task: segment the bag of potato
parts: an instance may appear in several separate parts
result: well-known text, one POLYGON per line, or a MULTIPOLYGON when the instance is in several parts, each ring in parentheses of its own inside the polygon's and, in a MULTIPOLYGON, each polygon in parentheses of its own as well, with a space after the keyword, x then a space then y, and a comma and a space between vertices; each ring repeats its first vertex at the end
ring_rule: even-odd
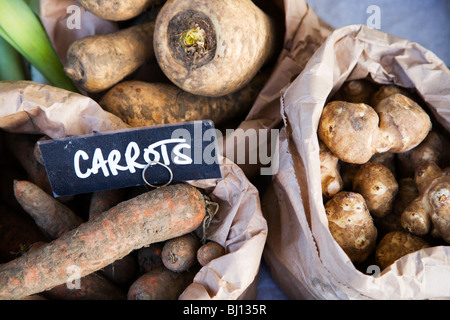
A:
MULTIPOLYGON (((181 298, 186 299, 236 299, 241 298, 252 299, 256 298, 256 282, 267 232, 267 225, 261 211, 258 191, 247 179, 239 167, 224 158, 221 162, 222 178, 187 182, 204 190, 214 202, 219 203, 219 209, 210 222, 206 232, 206 239, 219 242, 225 249, 225 254, 201 268, 196 275, 192 284, 187 287, 181 298)), ((129 128, 121 119, 105 111, 92 99, 83 95, 54 87, 29 81, 0 81, 0 133, 3 139, 4 135, 11 133, 38 137, 44 135, 53 139, 129 128)), ((75 195, 73 201, 81 202, 86 200, 86 195, 75 195)), ((9 188, 14 187, 10 180, 9 188)), ((89 208, 82 205, 81 208, 89 208)), ((35 165, 40 165, 35 161, 35 165)))
POLYGON ((437 160, 441 167, 423 167, 415 172, 416 179, 412 189, 402 189, 407 183, 401 179, 407 164, 413 161, 421 149, 430 158, 448 148, 448 142, 440 139, 437 150, 423 145, 430 139, 429 129, 439 133, 443 139, 448 138, 450 127, 450 73, 444 63, 434 54, 416 43, 359 25, 352 25, 335 30, 312 57, 301 74, 284 91, 281 98, 284 127, 280 135, 280 160, 279 169, 262 201, 263 213, 268 222, 269 232, 263 256, 278 284, 293 299, 437 299, 450 297, 450 247, 445 240, 445 217, 448 213, 448 177, 441 170, 450 163, 437 160), (420 236, 403 230, 416 230, 402 220, 406 206, 415 201, 425 207, 430 206, 417 194, 435 190, 436 216, 428 216, 428 227, 426 235, 420 236), (375 103, 365 97, 350 97, 349 92, 359 93, 366 83, 372 88, 371 97, 376 98, 375 91, 393 85, 404 94, 395 94, 375 103), (390 166, 384 162, 382 171, 376 165, 375 152, 383 155, 392 154, 397 164, 397 172, 386 169, 390 166), (391 203, 391 208, 376 210, 371 205, 377 194, 390 194, 390 199, 381 200, 383 205, 391 203), (357 171, 344 187, 338 176, 348 167, 356 167, 357 171), (429 173, 440 178, 442 188, 435 184, 420 184, 429 173), (322 180, 322 173, 327 173, 331 180, 338 177, 328 188, 321 189, 327 180, 322 180), (321 155, 325 149, 322 141, 337 154, 321 155), (390 179, 379 178, 385 170, 390 172, 390 179), (389 227, 388 218, 396 217, 395 225, 389 227), (444 217, 444 227, 440 226, 437 216, 444 217), (398 183, 397 191, 391 188, 396 179, 398 183), (369 166, 377 167, 374 175, 369 166), (349 157, 343 161, 336 155, 349 157), (409 198, 407 205, 399 202, 409 198))

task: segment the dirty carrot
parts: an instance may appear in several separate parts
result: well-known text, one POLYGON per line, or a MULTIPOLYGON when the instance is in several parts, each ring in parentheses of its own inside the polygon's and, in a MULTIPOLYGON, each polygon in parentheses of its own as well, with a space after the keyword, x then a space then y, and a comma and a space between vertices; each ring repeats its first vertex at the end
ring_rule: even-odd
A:
POLYGON ((85 221, 76 214, 68 207, 46 192, 33 183, 25 180, 14 180, 13 185, 14 192, 16 199, 22 207, 34 220, 40 229, 51 239, 57 239, 64 233, 77 227, 85 221))
MULTIPOLYGON (((72 274, 68 274, 67 282, 40 293, 39 295, 50 299, 63 300, 122 300, 126 298, 126 293, 116 285, 98 273, 92 273, 81 278, 77 278, 75 273, 77 269, 72 269, 72 274)), ((28 250, 31 251, 40 248, 47 243, 41 241, 33 244, 28 250)), ((30 297, 39 294, 35 294, 27 297, 30 297)))
POLYGON ((184 272, 174 272, 163 267, 152 270, 138 278, 130 287, 128 291, 127 298, 129 300, 176 300, 181 295, 188 285, 192 282, 195 275, 198 270, 192 270, 184 272))
POLYGON ((178 184, 154 190, 120 203, 114 207, 46 245, 40 248, 27 253, 16 259, 0 266, 0 299, 19 299, 26 296, 43 291, 66 282, 67 278, 66 270, 73 266, 78 266, 80 278, 96 271, 127 255, 132 251, 155 242, 164 241, 193 231, 201 225, 206 213, 206 203, 203 195, 198 189, 186 184, 178 184))

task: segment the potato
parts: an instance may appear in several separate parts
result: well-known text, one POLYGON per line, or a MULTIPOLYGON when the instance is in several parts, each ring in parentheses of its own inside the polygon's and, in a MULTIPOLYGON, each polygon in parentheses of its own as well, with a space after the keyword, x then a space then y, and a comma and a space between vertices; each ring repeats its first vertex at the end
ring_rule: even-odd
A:
POLYGON ((355 175, 353 182, 353 191, 361 194, 364 198, 371 214, 375 217, 382 217, 390 213, 393 208, 393 203, 398 190, 398 184, 392 172, 385 166, 379 163, 373 163, 369 162, 362 165, 355 175))
POLYGON ((376 88, 373 82, 363 79, 354 80, 346 81, 335 95, 334 100, 340 100, 355 103, 361 103, 370 104, 372 95, 374 94, 376 88))
POLYGON ((404 231, 394 231, 385 235, 377 246, 375 253, 375 257, 377 265, 383 270, 392 264, 397 260, 402 257, 408 254, 431 246, 428 242, 421 238, 404 231))
POLYGON ((325 106, 319 123, 318 136, 337 157, 344 162, 360 164, 365 163, 371 158, 374 153, 374 149, 371 142, 377 140, 378 126, 378 116, 374 109, 364 103, 357 104, 340 101, 332 101, 325 106))
POLYGON ((448 243, 450 243, 450 169, 442 170, 434 163, 432 162, 419 167, 416 172, 415 181, 419 191, 419 196, 408 205, 403 212, 401 218, 402 226, 408 231, 416 235, 422 236, 427 234, 431 231, 433 237, 441 238, 448 243))
POLYGON ((320 149, 319 152, 321 171, 322 194, 325 201, 329 199, 337 193, 343 189, 343 182, 340 175, 339 170, 339 159, 327 148, 325 144, 319 141, 319 145, 320 149))
POLYGON ((390 152, 396 153, 405 152, 417 146, 424 140, 431 128, 432 124, 429 116, 417 103, 402 94, 395 94, 383 100, 374 108, 362 103, 351 103, 343 101, 330 101, 323 109, 318 129, 318 136, 339 159, 345 162, 360 164, 367 163, 375 153, 390 152))
POLYGON ((361 262, 365 261, 375 248, 377 235, 377 230, 374 224, 363 197, 359 193, 341 191, 324 204, 330 231, 333 237, 349 257, 352 262, 361 262))
POLYGON ((435 131, 431 131, 424 140, 423 142, 416 147, 406 152, 398 154, 398 158, 399 166, 402 176, 407 177, 412 177, 417 167, 424 164, 428 162, 434 162, 439 165, 443 159, 444 147, 444 140, 442 136, 435 131))
POLYGON ((402 94, 408 97, 411 97, 410 92, 405 89, 401 87, 394 85, 383 85, 375 92, 371 98, 370 106, 374 107, 382 100, 388 97, 398 93, 402 94))

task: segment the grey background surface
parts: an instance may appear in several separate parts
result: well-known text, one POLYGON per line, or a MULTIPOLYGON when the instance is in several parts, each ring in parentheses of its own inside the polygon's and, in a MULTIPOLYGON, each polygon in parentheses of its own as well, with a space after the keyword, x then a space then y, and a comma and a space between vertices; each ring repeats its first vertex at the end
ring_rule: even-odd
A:
MULTIPOLYGON (((353 24, 370 24, 377 21, 372 20, 374 11, 368 11, 369 6, 374 5, 379 8, 379 30, 388 33, 416 42, 433 52, 450 67, 450 0, 306 0, 315 13, 331 26, 335 28, 353 24)), ((285 293, 279 288, 270 275, 270 270, 263 260, 260 272, 258 288, 258 300, 282 300, 289 299, 285 293)))

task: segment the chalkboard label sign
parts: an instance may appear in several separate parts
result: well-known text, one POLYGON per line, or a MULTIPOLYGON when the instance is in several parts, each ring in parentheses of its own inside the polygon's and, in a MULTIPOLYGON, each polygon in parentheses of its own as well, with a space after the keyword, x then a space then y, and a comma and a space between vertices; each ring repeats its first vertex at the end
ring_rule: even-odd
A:
POLYGON ((107 132, 97 133, 38 142, 42 157, 54 196, 57 197, 147 184, 153 187, 157 187, 181 181, 220 178, 221 174, 217 154, 217 137, 213 122, 208 120, 166 125, 136 128, 107 132))

